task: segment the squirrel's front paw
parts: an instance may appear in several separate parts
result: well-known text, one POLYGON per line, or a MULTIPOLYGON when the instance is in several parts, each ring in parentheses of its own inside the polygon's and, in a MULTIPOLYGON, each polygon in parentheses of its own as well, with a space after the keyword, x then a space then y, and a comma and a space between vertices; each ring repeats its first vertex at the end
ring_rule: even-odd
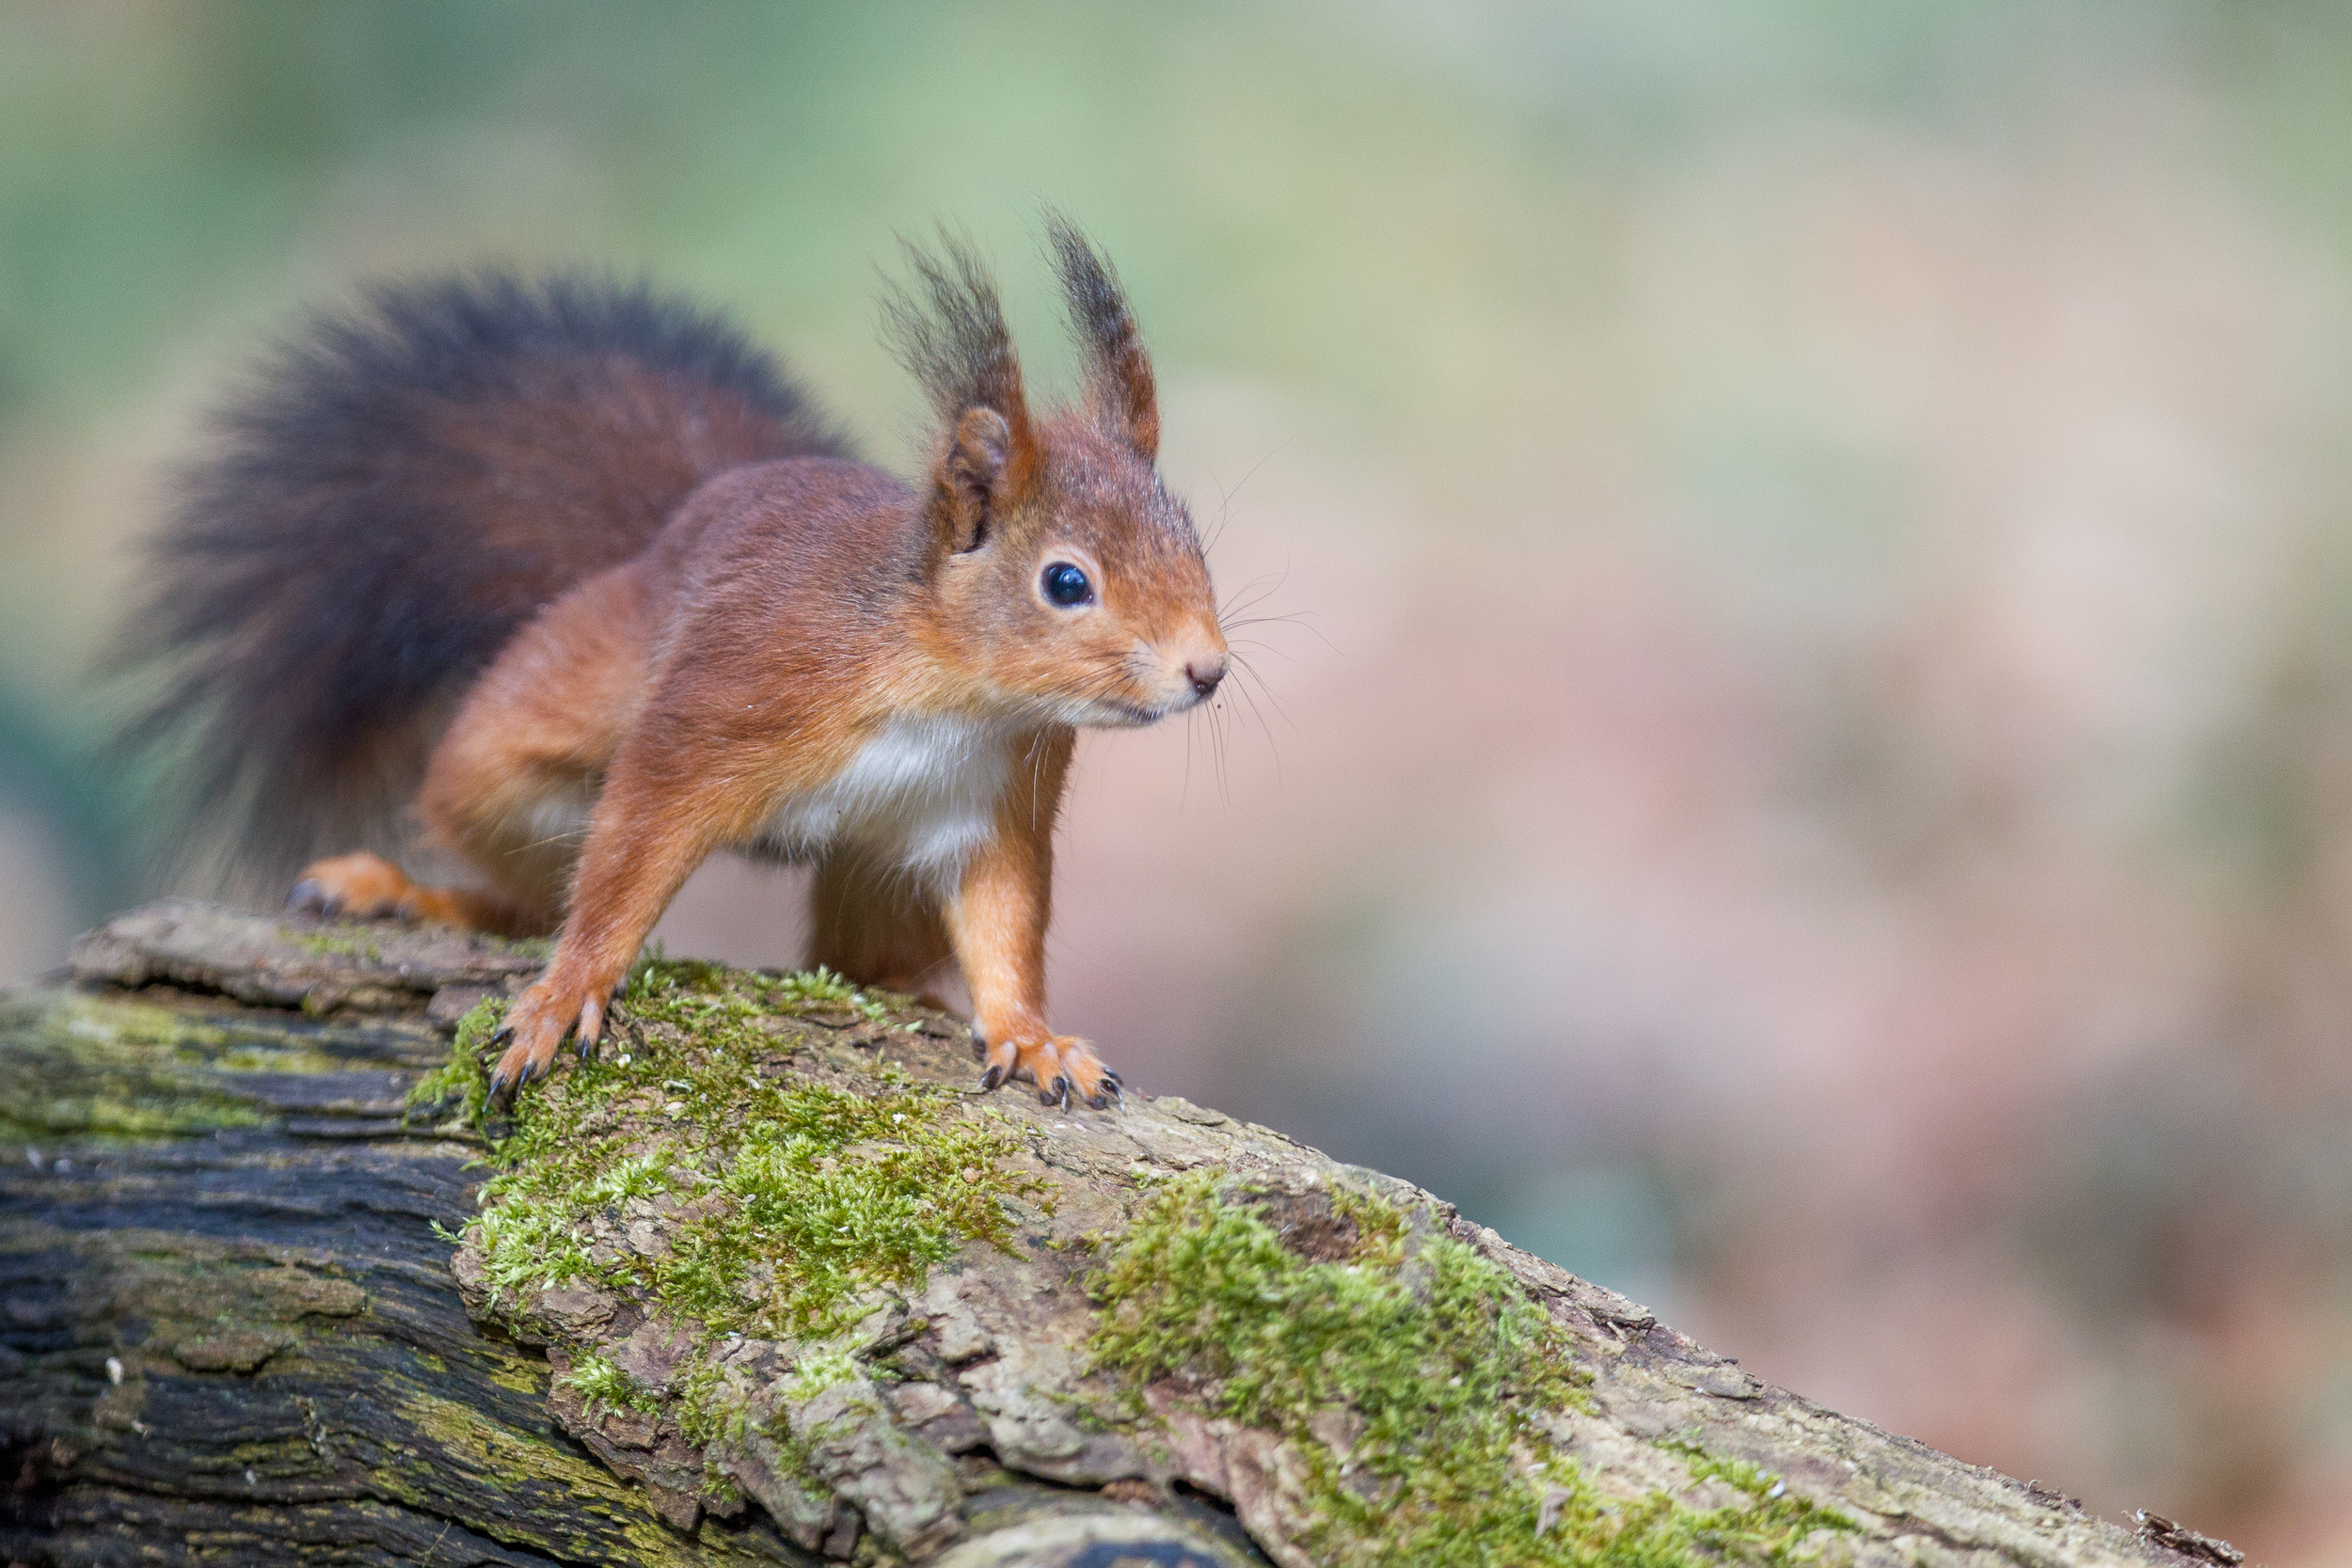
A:
POLYGON ((547 1076, 564 1037, 576 1029, 579 1053, 584 1059, 600 1036, 608 988, 585 987, 562 983, 549 974, 532 985, 517 998, 494 1038, 510 1040, 491 1075, 490 1087, 493 1097, 509 1097, 532 1078, 547 1076))
POLYGON ((1082 1039, 1040 1032, 1015 1032, 990 1043, 980 1086, 983 1091, 993 1090, 1010 1079, 1025 1078, 1039 1086, 1041 1103, 1067 1108, 1073 1095, 1098 1110, 1105 1107, 1110 1096, 1123 1097, 1119 1075, 1101 1061, 1082 1039))

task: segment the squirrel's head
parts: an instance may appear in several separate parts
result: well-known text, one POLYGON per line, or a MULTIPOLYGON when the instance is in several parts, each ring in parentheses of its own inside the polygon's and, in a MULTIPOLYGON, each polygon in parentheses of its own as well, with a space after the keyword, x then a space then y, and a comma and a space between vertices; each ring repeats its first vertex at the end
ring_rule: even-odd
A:
POLYGON ((924 511, 930 530, 925 576, 940 613, 935 624, 961 670, 995 700, 1070 725, 1142 725, 1205 702, 1227 673, 1229 657, 1201 547, 1185 507, 1164 487, 1155 467, 1159 428, 1152 369, 1111 269, 1067 221, 1049 215, 1048 234, 1083 355, 1086 391, 1078 407, 1033 419, 993 283, 969 246, 946 241, 939 257, 907 247, 918 288, 885 299, 885 326, 931 398, 941 423, 924 511))

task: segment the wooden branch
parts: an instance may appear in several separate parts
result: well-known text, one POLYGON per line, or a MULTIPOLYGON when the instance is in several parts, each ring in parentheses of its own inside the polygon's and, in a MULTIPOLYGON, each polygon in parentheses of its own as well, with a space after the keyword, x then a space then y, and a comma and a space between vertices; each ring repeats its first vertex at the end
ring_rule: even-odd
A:
MULTIPOLYGON (((1023 1090, 949 1101, 972 1078, 969 1035, 941 1013, 826 1002, 760 1010, 726 1050, 774 1092, 907 1096, 950 1133, 998 1140, 986 1182, 1003 1224, 915 1277, 876 1266, 804 1332, 779 1325, 774 1271, 755 1267, 740 1311, 685 1308, 662 1291, 687 1243, 729 1212, 681 1088, 632 1093, 627 1068, 567 1072, 528 1092, 646 1158, 647 1186, 585 1208, 564 1234, 580 1269, 554 1282, 515 1279, 513 1243, 469 1231, 490 1143, 455 1121, 420 1125, 404 1100, 447 1056, 456 1018, 536 970, 531 947, 394 927, 319 927, 175 901, 122 916, 78 943, 72 975, 0 995, 0 1549, 7 1562, 817 1563, 1294 1565, 1380 1560, 1383 1547, 1348 1518, 1430 1519, 1432 1482, 1383 1462, 1364 1395, 1284 1410, 1234 1394, 1248 1345, 1161 1365, 1105 1333, 1144 1321, 1202 1278, 1151 1281, 1146 1233, 1257 1244, 1249 1264, 1302 1291, 1345 1276, 1438 1312, 1441 1276, 1467 1280, 1530 1367, 1565 1380, 1518 1384, 1502 1490, 1526 1489, 1540 1554, 1581 1529, 1589 1560, 1631 1555, 1635 1529, 1656 1529, 1654 1560, 2068 1565, 2229 1561, 2228 1548, 2176 1526, 2142 1538, 2068 1501, 1770 1388, 1624 1299, 1518 1250, 1425 1194, 1170 1096, 1106 1112, 1049 1110, 1023 1090)), ((608 1050, 707 1060, 709 1044, 624 1003, 608 1050)), ((886 1158, 892 1139, 867 1137, 811 1171, 886 1158)), ((1481 1323, 1424 1324, 1441 1347, 1481 1323)), ((1457 1532, 1444 1560, 1482 1560, 1457 1532)))

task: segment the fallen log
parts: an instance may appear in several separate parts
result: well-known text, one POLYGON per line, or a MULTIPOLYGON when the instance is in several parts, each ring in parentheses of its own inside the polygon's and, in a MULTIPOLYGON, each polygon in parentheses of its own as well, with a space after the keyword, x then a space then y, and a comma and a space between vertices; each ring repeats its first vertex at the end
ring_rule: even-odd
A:
POLYGON ((69 974, 0 995, 0 1555, 9 1563, 702 1564, 849 1561, 1006 1565, 1642 1562, 2097 1565, 2233 1561, 2229 1547, 2165 1520, 2137 1535, 2053 1492, 1975 1467, 1761 1383, 1621 1297, 1518 1250, 1427 1194, 1169 1095, 1103 1112, 1041 1106, 1024 1089, 977 1097, 969 1031, 949 1015, 833 980, 653 961, 634 973, 601 1055, 527 1091, 510 1121, 483 1102, 479 1054, 504 999, 545 958, 536 946, 401 927, 304 924, 175 900, 123 916, 80 940, 69 974))

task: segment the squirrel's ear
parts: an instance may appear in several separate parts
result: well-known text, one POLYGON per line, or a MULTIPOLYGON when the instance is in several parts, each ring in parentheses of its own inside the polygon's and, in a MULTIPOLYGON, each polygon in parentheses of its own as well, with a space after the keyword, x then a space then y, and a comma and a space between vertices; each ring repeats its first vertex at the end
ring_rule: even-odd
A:
POLYGON ((1020 367, 1005 325, 994 283, 970 245, 943 233, 939 254, 903 245, 918 287, 892 287, 882 297, 883 330, 925 388, 949 434, 934 472, 937 514, 946 548, 960 553, 984 545, 995 524, 1025 497, 1039 471, 1038 443, 1028 414, 1020 367))
POLYGON ((1027 435, 1025 416, 1018 428, 993 406, 968 408, 957 423, 935 475, 944 546, 951 554, 978 548, 994 533, 997 519, 1012 508, 1025 491, 1035 466, 1034 444, 1019 438, 1027 435))
POLYGON ((1155 460, 1160 430, 1153 372, 1127 302, 1109 263, 1064 216, 1050 211, 1046 214, 1047 234, 1085 362, 1087 404, 1097 421, 1148 463, 1155 460))

